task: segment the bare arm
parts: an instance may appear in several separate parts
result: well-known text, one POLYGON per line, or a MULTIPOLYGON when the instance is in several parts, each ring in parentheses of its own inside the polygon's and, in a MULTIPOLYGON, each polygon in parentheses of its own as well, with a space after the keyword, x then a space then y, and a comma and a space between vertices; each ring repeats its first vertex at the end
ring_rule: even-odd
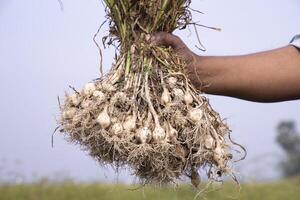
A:
POLYGON ((172 46, 175 50, 181 56, 187 61, 188 65, 187 71, 192 82, 196 87, 209 94, 221 95, 259 102, 275 102, 300 99, 300 51, 293 46, 289 46, 274 50, 253 54, 241 56, 224 56, 210 57, 198 56, 189 50, 187 46, 176 36, 166 33, 158 33, 152 37, 153 44, 172 46))

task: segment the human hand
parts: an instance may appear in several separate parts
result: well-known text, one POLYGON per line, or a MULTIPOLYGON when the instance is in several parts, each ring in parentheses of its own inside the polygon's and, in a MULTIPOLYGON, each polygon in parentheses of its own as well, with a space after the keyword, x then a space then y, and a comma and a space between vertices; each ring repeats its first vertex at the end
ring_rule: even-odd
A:
POLYGON ((194 83, 199 82, 199 75, 197 69, 197 65, 199 65, 201 57, 197 55, 188 48, 187 46, 179 37, 169 33, 165 32, 159 32, 152 35, 150 40, 152 45, 161 46, 172 47, 172 48, 175 52, 179 56, 185 61, 187 65, 185 69, 186 73, 189 77, 194 83))
POLYGON ((291 100, 300 99, 300 80, 299 76, 300 72, 300 58, 299 50, 293 46, 289 46, 264 52, 261 52, 247 55, 229 56, 199 56, 192 52, 182 40, 178 37, 169 33, 159 32, 151 36, 151 41, 153 45, 160 45, 173 48, 175 52, 186 62, 186 67, 185 72, 191 82, 196 88, 205 93, 233 97, 258 102, 277 102, 291 100))

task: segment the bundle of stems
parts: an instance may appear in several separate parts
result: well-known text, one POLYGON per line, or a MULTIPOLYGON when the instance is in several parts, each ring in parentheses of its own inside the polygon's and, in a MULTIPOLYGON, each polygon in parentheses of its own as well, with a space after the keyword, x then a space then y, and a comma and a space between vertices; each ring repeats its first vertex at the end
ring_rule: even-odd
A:
POLYGON ((134 42, 140 38, 141 33, 146 33, 148 34, 161 31, 173 32, 176 29, 181 28, 185 28, 187 24, 189 24, 191 20, 191 14, 188 8, 190 1, 184 0, 139 0, 141 1, 133 0, 104 0, 107 6, 107 16, 109 21, 110 27, 110 38, 113 40, 117 40, 122 47, 122 50, 127 51, 134 42))
POLYGON ((207 99, 197 90, 193 86, 185 73, 186 63, 169 48, 152 46, 149 41, 149 34, 162 31, 170 33, 177 29, 183 29, 191 23, 190 0, 104 0, 109 28, 109 34, 102 39, 105 44, 114 44, 119 50, 115 63, 109 73, 95 81, 88 83, 80 92, 74 89, 74 93, 66 95, 65 101, 61 108, 60 129, 71 142, 78 143, 102 164, 108 164, 118 167, 129 167, 136 176, 144 183, 166 183, 173 182, 185 175, 190 177, 196 187, 199 182, 199 168, 205 168, 209 178, 215 180, 227 174, 234 176, 230 166, 232 158, 231 147, 239 145, 231 141, 229 128, 216 111, 212 109, 207 99))

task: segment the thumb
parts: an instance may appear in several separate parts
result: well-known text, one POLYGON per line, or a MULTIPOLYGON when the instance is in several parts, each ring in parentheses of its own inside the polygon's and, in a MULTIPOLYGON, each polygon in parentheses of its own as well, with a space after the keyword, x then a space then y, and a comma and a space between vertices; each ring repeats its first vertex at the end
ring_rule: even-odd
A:
POLYGON ((174 35, 166 32, 160 32, 153 34, 151 37, 151 44, 155 45, 160 46, 172 47, 174 50, 178 50, 186 47, 185 43, 177 36, 174 35))

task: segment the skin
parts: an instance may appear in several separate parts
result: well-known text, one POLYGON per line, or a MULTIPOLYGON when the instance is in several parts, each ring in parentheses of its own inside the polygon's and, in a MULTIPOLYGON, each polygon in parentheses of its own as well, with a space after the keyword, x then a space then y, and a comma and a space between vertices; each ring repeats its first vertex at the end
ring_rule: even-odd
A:
POLYGON ((200 56, 193 53, 179 37, 165 32, 153 34, 150 41, 154 45, 172 47, 177 54, 187 63, 186 71, 191 81, 197 89, 209 94, 227 96, 257 102, 277 102, 300 99, 300 51, 295 47, 291 45, 277 49, 253 54, 238 56, 200 56))

